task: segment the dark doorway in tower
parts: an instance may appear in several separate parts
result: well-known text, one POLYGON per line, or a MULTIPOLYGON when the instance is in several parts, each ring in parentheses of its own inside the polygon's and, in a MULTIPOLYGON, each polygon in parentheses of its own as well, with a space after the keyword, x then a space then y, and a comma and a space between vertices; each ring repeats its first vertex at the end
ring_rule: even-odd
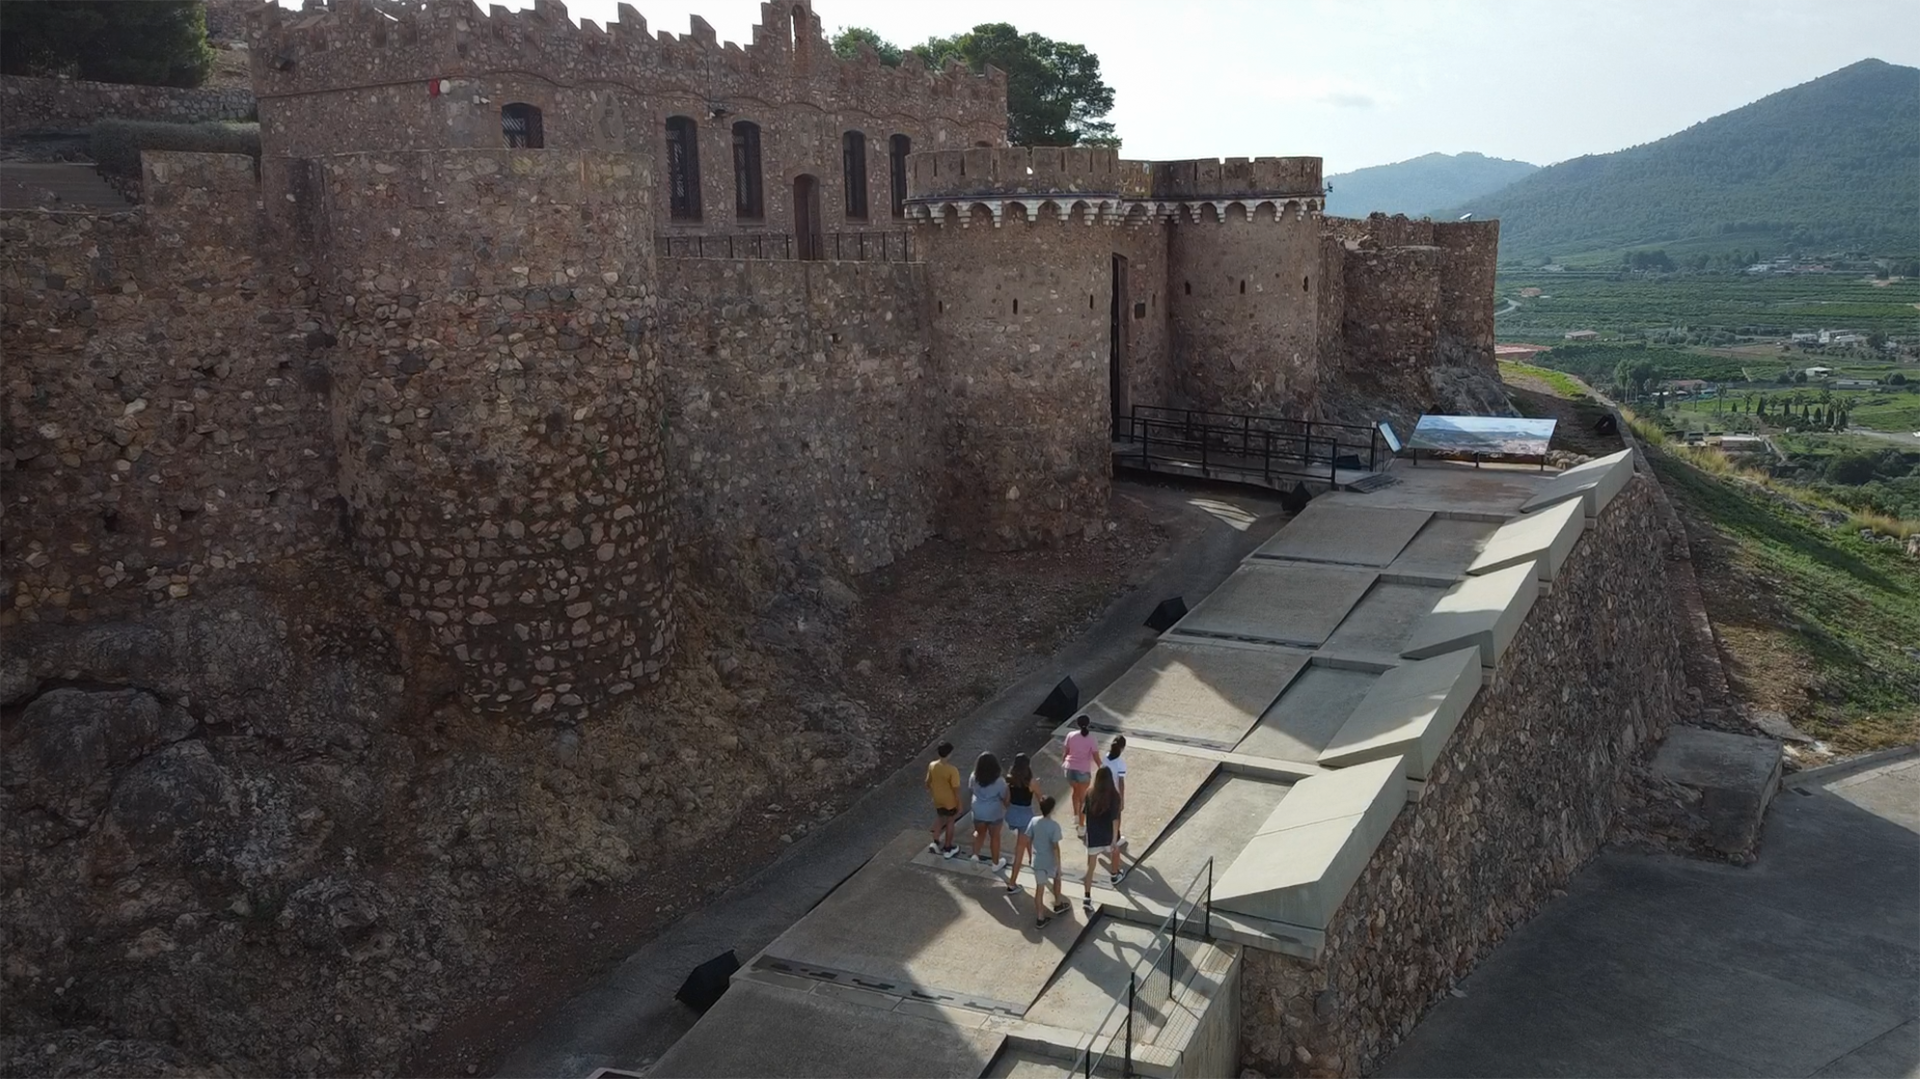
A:
POLYGON ((1110 312, 1110 398, 1113 429, 1119 432, 1129 409, 1127 385, 1128 333, 1128 259, 1115 253, 1111 259, 1112 275, 1110 312))
POLYGON ((796 251, 796 257, 803 260, 815 260, 822 257, 822 248, 820 195, 818 178, 810 174, 801 174, 795 178, 793 185, 793 215, 796 251))

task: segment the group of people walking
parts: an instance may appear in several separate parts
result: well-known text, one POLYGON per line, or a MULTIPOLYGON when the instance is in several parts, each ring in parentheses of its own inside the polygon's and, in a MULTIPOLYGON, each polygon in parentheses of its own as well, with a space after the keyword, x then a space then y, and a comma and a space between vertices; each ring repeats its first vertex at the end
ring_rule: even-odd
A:
MULTIPOLYGON (((1034 902, 1036 928, 1071 909, 1062 892, 1061 825, 1053 819, 1058 799, 1044 791, 1027 754, 1016 754, 1005 771, 993 752, 981 753, 964 782, 958 769, 947 760, 953 751, 952 743, 942 742, 927 770, 926 785, 936 811, 928 850, 950 859, 960 855, 954 829, 963 811, 972 813, 972 839, 968 857, 1007 873, 1006 892, 1018 893, 1022 866, 1030 863, 1035 879, 1034 902), (1005 832, 1012 832, 1011 859, 1002 854, 1005 832)), ((1093 910, 1091 884, 1103 854, 1108 860, 1108 881, 1116 887, 1128 873, 1121 858, 1127 843, 1120 830, 1126 778, 1125 736, 1114 736, 1103 759, 1088 716, 1080 715, 1062 745, 1064 780, 1070 792, 1076 835, 1086 842, 1087 864, 1083 885, 1083 906, 1090 915, 1093 910)))

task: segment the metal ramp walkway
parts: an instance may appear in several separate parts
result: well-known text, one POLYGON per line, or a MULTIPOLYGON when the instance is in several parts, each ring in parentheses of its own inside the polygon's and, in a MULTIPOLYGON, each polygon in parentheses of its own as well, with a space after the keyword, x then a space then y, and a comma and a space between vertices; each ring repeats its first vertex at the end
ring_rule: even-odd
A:
POLYGON ((1376 427, 1136 404, 1117 424, 1112 445, 1114 470, 1230 482, 1289 492, 1301 484, 1362 492, 1384 484, 1393 453, 1376 427))

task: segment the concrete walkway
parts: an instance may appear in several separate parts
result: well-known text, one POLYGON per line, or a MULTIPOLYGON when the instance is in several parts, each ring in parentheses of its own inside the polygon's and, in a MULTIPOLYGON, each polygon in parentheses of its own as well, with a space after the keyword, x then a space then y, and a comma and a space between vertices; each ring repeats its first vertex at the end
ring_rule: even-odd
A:
MULTIPOLYGON (((743 962, 788 929, 906 827, 925 825, 924 761, 916 758, 830 823, 808 834, 773 863, 716 901, 691 914, 625 960, 602 983, 557 1008, 533 1037, 500 1064, 500 1076, 585 1076, 600 1067, 631 1068, 655 1060, 694 1025, 699 1016, 672 998, 690 968, 732 947, 743 962)), ((1159 638, 1142 624, 1155 605, 1169 595, 1185 595, 1192 603, 1212 590, 1283 523, 1277 501, 1250 494, 1118 484, 1115 489, 1143 498, 1171 514, 1205 514, 1208 524, 1144 583, 1115 604, 1093 628, 1063 649, 1056 659, 982 705, 948 732, 957 760, 969 761, 983 751, 1035 750, 1049 740, 1052 724, 1032 718, 1031 712, 1063 674, 1072 674, 1085 701, 1122 673, 1159 638)))
POLYGON ((1814 781, 1786 781, 1768 816, 1756 864, 1745 869, 1678 858, 1607 851, 1575 879, 1569 893, 1511 936, 1420 1024, 1377 1074, 1393 1076, 1920 1076, 1920 759, 1909 757, 1852 774, 1814 781))

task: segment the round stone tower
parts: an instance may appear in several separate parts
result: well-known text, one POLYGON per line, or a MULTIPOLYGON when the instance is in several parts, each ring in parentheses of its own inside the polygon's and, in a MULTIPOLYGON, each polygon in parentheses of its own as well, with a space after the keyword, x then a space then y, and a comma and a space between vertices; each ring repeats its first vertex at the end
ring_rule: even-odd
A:
POLYGON ((653 335, 655 297, 650 176, 645 159, 626 153, 499 149, 345 154, 322 159, 324 288, 338 323, 333 408, 341 478, 356 551, 467 674, 464 689, 476 705, 544 719, 574 721, 658 675, 672 648, 673 617, 662 409, 653 335))

